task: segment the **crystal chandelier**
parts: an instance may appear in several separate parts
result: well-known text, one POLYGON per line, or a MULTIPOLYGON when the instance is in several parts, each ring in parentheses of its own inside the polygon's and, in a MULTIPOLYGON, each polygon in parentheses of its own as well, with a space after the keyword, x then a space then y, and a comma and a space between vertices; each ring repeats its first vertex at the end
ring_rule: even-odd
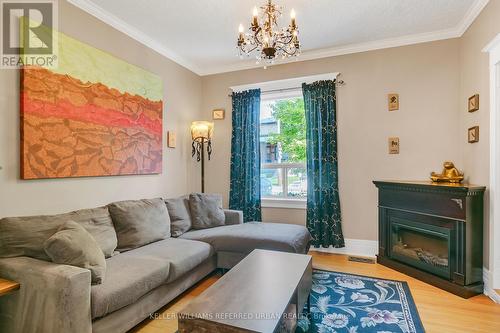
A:
POLYGON ((298 38, 298 29, 295 17, 295 12, 292 8, 290 25, 286 28, 279 28, 278 21, 282 14, 282 8, 272 3, 272 0, 268 0, 268 3, 260 7, 262 11, 260 18, 257 7, 254 7, 251 25, 246 34, 242 23, 239 27, 239 34, 237 42, 237 47, 240 57, 249 56, 254 50, 256 53, 257 63, 264 61, 269 64, 272 64, 276 58, 286 58, 300 55, 300 44, 298 38))

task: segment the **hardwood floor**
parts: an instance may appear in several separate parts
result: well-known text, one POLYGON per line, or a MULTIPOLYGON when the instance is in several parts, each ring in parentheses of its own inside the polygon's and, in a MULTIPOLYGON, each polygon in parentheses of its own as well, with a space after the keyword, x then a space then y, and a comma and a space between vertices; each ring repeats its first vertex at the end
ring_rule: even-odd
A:
MULTIPOLYGON (((380 265, 351 262, 347 260, 347 256, 323 253, 311 251, 313 258, 313 268, 344 272, 381 278, 407 281, 427 333, 454 333, 458 332, 475 333, 489 333, 500 332, 500 305, 496 304, 483 294, 466 300, 403 274, 380 265)), ((177 321, 174 315, 188 303, 192 298, 197 296, 212 284, 216 282, 219 276, 213 275, 202 281, 173 302, 158 311, 161 319, 146 320, 129 332, 138 333, 174 333, 177 329, 177 321)))

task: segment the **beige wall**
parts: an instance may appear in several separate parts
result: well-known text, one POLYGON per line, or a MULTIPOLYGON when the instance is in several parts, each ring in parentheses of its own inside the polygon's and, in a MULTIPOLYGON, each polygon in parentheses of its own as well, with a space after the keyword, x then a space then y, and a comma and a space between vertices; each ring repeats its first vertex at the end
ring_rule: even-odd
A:
MULTIPOLYGON (((165 149, 163 173, 158 175, 27 181, 19 180, 19 74, 13 70, 0 70, 0 216, 58 212, 103 204, 116 200, 182 194, 199 188, 199 167, 190 157, 189 123, 196 118, 210 119, 212 108, 222 107, 227 110, 226 119, 215 123, 214 153, 212 161, 207 163, 207 190, 224 194, 226 206, 229 192, 229 171, 231 124, 231 102, 228 86, 340 71, 347 85, 338 89, 339 153, 339 170, 344 232, 347 238, 376 240, 377 236, 376 190, 370 181, 374 179, 425 179, 429 171, 440 169, 442 161, 449 158, 465 170, 468 180, 474 183, 488 185, 489 160, 488 57, 480 51, 499 31, 500 13, 500 0, 492 0, 462 38, 295 63, 270 67, 208 76, 201 78, 64 1, 60 1, 59 27, 62 32, 157 74, 163 78, 165 91, 164 131, 175 130, 178 134, 178 149, 165 149), (397 91, 401 98, 401 111, 389 113, 386 106, 386 94, 397 91), (481 110, 472 114, 466 112, 467 98, 474 93, 481 93, 481 110), (466 144, 466 128, 478 124, 481 129, 481 141, 476 144, 466 144), (390 136, 399 136, 401 140, 401 155, 388 155, 386 139, 390 136)), ((265 208, 264 220, 305 224, 305 210, 265 208)))
MULTIPOLYGON (((459 51, 460 43, 458 39, 435 42, 275 66, 265 69, 257 69, 234 72, 203 77, 202 108, 206 118, 210 120, 212 108, 224 107, 227 111, 226 120, 215 122, 214 157, 207 167, 207 191, 223 193, 226 204, 229 191, 229 172, 231 125, 231 100, 228 96, 230 86, 332 72, 341 72, 346 85, 338 89, 338 103, 339 177, 344 234, 346 238, 377 240, 377 192, 371 180, 378 179, 426 179, 430 171, 441 169, 443 160, 455 160, 458 166, 462 165, 462 149, 458 138, 462 138, 459 125, 459 51), (387 94, 393 92, 400 93, 401 109, 396 112, 387 112, 387 94), (397 155, 388 155, 387 141, 390 136, 400 136, 401 153, 397 155)), ((263 219, 282 222, 305 223, 305 211, 292 209, 264 209, 263 219)))
POLYGON ((306 209, 299 209, 277 208, 263 208, 263 220, 268 222, 287 223, 295 224, 300 225, 305 225, 306 217, 306 209))
POLYGON ((164 142, 164 153, 163 174, 157 175, 91 178, 27 181, 19 180, 19 73, 14 70, 0 70, 0 167, 0 217, 25 214, 53 213, 105 204, 115 200, 165 196, 183 194, 198 187, 198 166, 191 160, 190 151, 189 123, 199 116, 201 101, 201 78, 98 20, 64 1, 59 1, 59 29, 70 36, 106 51, 133 64, 137 65, 161 76, 164 84, 164 130, 176 130, 178 134, 178 148, 169 150, 164 142), (189 178, 195 174, 194 180, 189 178))
MULTIPOLYGON (((460 70, 461 74, 460 87, 460 140, 463 144, 463 152, 464 170, 469 182, 482 185, 489 186, 489 165, 490 161, 489 150, 490 102, 489 79, 489 54, 481 52, 484 48, 500 31, 500 0, 491 0, 489 3, 460 40, 460 70), (476 93, 480 93, 480 110, 473 113, 467 113, 467 99, 476 93), (471 144, 467 143, 467 129, 478 124, 480 128, 480 139, 478 143, 471 144)), ((485 266, 488 267, 489 214, 488 195, 485 201, 485 219, 484 238, 485 266)))

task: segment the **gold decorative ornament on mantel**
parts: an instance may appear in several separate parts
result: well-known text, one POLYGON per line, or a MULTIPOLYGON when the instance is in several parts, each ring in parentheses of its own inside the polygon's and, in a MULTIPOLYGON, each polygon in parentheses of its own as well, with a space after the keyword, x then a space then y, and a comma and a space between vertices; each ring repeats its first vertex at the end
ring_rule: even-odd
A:
POLYGON ((464 178, 464 174, 459 171, 454 165, 454 163, 450 161, 447 161, 443 163, 444 168, 441 174, 438 174, 434 172, 431 173, 431 177, 430 177, 433 182, 441 182, 456 183, 460 183, 464 178))

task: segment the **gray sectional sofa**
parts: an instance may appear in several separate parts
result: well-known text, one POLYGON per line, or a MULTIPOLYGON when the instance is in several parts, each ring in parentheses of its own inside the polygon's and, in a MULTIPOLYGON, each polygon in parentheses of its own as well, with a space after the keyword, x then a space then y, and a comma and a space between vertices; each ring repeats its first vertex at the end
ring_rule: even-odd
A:
POLYGON ((21 287, 19 291, 0 298, 0 332, 39 332, 56 333, 125 332, 133 327, 218 268, 230 269, 255 248, 303 253, 308 251, 310 235, 305 227, 295 225, 253 222, 244 224, 241 211, 223 210, 220 199, 206 201, 197 194, 163 201, 159 199, 121 202, 98 208, 82 210, 61 215, 6 218, 0 219, 0 277, 20 282, 21 287), (91 284, 91 273, 89 269, 52 262, 44 249, 47 239, 56 233, 67 220, 77 222, 95 239, 105 258, 105 275, 101 284, 91 284), (213 225, 206 222, 215 221, 213 225))

